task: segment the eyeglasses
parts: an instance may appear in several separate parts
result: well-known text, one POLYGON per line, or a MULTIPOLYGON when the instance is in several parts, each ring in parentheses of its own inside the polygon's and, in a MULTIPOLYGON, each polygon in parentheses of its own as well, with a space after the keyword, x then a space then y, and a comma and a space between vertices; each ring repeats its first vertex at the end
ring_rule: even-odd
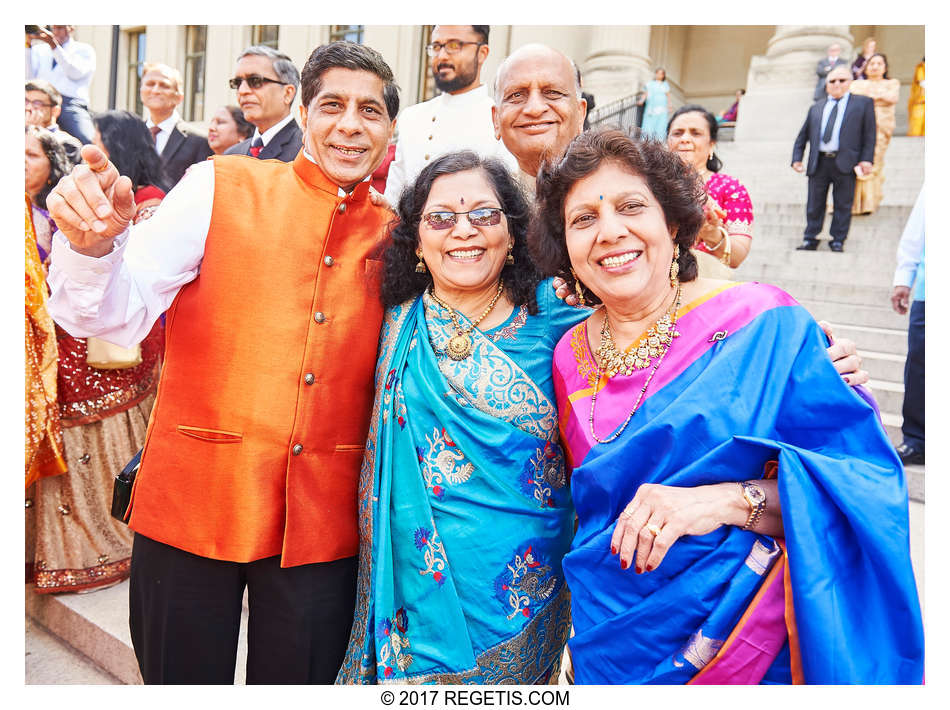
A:
POLYGON ((44 102, 40 100, 35 100, 25 99, 25 106, 30 106, 37 109, 44 108, 51 108, 54 104, 44 102))
POLYGON ((463 46, 473 44, 481 46, 486 43, 473 41, 449 40, 445 43, 435 42, 426 45, 427 54, 431 57, 435 56, 445 49, 447 53, 451 55, 456 54, 461 50, 463 46))
POLYGON ((827 83, 832 84, 841 83, 845 83, 850 80, 843 78, 839 78, 837 79, 831 79, 827 81, 827 83))
POLYGON ((436 211, 428 213, 423 218, 430 228, 434 230, 443 230, 453 228, 457 223, 459 216, 466 216, 471 226, 476 227, 485 227, 494 226, 500 223, 503 212, 501 208, 485 207, 476 209, 466 212, 436 211))
POLYGON ((265 83, 273 83, 283 85, 287 83, 258 75, 249 75, 244 77, 234 77, 228 81, 230 88, 236 90, 240 88, 242 82, 246 81, 248 85, 251 89, 258 89, 265 83))

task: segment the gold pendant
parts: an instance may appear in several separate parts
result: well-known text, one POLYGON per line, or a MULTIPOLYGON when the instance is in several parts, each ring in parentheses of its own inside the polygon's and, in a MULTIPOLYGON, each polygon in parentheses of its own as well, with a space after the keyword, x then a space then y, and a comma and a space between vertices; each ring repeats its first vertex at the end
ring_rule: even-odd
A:
POLYGON ((471 354, 473 347, 472 340, 468 334, 458 334, 449 339, 446 349, 448 356, 454 360, 459 361, 463 360, 471 354))

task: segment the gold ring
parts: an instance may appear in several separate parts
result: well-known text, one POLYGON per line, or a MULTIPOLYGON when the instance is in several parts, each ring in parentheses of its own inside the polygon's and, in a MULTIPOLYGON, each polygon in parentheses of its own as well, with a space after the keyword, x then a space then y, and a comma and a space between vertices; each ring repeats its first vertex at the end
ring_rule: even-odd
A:
POLYGON ((646 525, 646 527, 655 537, 659 535, 661 531, 661 528, 655 524, 651 523, 646 525))

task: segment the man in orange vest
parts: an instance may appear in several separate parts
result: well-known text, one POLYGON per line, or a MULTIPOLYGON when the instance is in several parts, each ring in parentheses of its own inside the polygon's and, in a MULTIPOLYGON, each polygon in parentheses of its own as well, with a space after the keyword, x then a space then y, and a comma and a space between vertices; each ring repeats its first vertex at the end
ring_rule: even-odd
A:
POLYGON ((343 657, 354 609, 358 545, 356 484, 372 405, 373 375, 382 310, 378 294, 381 246, 391 214, 369 200, 369 176, 382 163, 400 103, 391 70, 377 51, 351 42, 335 42, 315 49, 302 72, 303 148, 292 163, 227 155, 193 166, 151 219, 131 228, 132 186, 93 145, 83 148, 84 164, 61 182, 47 202, 59 227, 52 256, 50 312, 67 330, 78 337, 97 336, 128 346, 138 341, 166 309, 166 352, 163 373, 130 506, 129 525, 135 530, 130 591, 130 623, 133 643, 145 683, 233 683, 243 592, 247 587, 249 607, 247 683, 330 683, 343 657))

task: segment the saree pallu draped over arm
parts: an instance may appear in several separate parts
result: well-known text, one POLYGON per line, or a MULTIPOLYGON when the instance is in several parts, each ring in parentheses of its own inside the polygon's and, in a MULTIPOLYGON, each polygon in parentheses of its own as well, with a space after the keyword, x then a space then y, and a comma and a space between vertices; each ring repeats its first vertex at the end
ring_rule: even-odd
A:
POLYGON ((557 336, 530 353, 534 360, 528 372, 483 332, 473 330, 474 353, 458 363, 444 355, 448 339, 455 334, 447 311, 425 296, 389 310, 384 321, 376 377, 376 397, 360 482, 360 567, 354 627, 337 683, 539 683, 556 676, 570 626, 569 599, 560 563, 570 544, 574 517, 558 433, 549 364, 557 336))
MULTIPOLYGON (((575 635, 570 642, 577 683, 921 683, 923 675, 923 633, 918 596, 910 560, 907 489, 903 469, 871 405, 839 377, 825 352, 826 341, 811 316, 788 295, 773 287, 748 283, 723 286, 682 308, 676 327, 679 332, 638 410, 616 442, 600 445, 589 436, 590 399, 596 374, 583 323, 564 336, 555 352, 554 376, 564 438, 573 467, 571 486, 580 525, 564 565, 572 600, 575 635), (609 545, 616 519, 643 482, 687 487, 759 478, 775 465, 785 536, 784 541, 726 525, 704 536, 685 536, 676 541, 656 570, 639 575, 621 568, 609 545)), ((605 438, 624 421, 649 371, 600 381, 594 423, 598 437, 605 438)))

